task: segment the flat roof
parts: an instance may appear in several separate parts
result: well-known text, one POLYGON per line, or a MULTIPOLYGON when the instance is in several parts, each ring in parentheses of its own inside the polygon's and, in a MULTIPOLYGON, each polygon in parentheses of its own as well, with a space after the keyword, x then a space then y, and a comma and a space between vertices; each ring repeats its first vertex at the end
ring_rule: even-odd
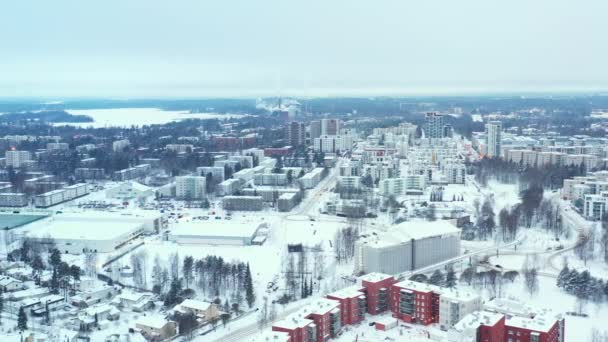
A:
POLYGON ((393 276, 387 274, 376 272, 372 272, 359 277, 359 280, 363 281, 372 282, 378 282, 384 280, 388 278, 393 278, 393 276))
POLYGON ((47 218, 36 221, 25 226, 22 228, 31 236, 39 238, 51 237, 56 239, 77 240, 113 240, 125 234, 131 233, 142 227, 144 223, 143 218, 139 220, 126 216, 97 211, 88 211, 90 212, 75 214, 57 214, 47 218))
POLYGON ((518 316, 514 316, 507 319, 505 324, 512 327, 520 328, 542 332, 546 332, 550 331, 557 321, 561 319, 561 315, 556 314, 549 310, 544 310, 533 318, 524 317, 518 316))
POLYGON ((364 296, 364 293, 360 291, 363 288, 360 286, 354 285, 349 287, 327 294, 329 295, 326 296, 329 296, 342 299, 351 298, 362 296, 364 296))
POLYGON ((504 317, 504 315, 496 313, 485 311, 476 311, 469 314, 462 318, 458 323, 454 325, 454 329, 458 331, 463 331, 469 329, 475 329, 482 325, 489 326, 493 326, 504 317))
POLYGON ((173 236, 191 236, 202 237, 206 236, 221 237, 246 237, 251 238, 262 224, 258 223, 251 223, 227 221, 213 221, 209 220, 209 221, 179 223, 176 227, 172 229, 171 234, 173 236))
POLYGON ((434 237, 447 235, 460 234, 460 230, 447 220, 440 220, 436 221, 409 221, 387 227, 386 230, 375 229, 366 233, 366 236, 359 240, 369 246, 381 248, 410 242, 412 239, 417 240, 434 237))

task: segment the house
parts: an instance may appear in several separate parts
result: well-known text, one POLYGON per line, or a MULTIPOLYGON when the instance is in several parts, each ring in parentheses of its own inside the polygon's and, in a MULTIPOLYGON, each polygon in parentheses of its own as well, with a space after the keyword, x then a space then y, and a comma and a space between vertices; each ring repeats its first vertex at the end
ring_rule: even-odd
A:
POLYGON ((116 289, 112 286, 105 284, 90 288, 86 290, 70 298, 72 305, 80 307, 87 307, 96 304, 100 303, 105 300, 108 300, 114 296, 116 289))
POLYGON ((129 291, 125 291, 114 299, 113 303, 119 306, 124 309, 129 309, 135 312, 142 312, 148 309, 153 306, 152 295, 147 293, 141 293, 129 291))
POLYGON ((180 304, 175 307, 174 310, 183 313, 194 313, 197 317, 201 318, 203 322, 212 321, 210 320, 218 319, 221 313, 218 308, 216 304, 212 303, 189 299, 187 299, 180 304))
POLYGON ((0 279, 0 289, 4 292, 9 292, 21 290, 25 289, 24 283, 21 281, 8 276, 1 276, 0 279))
POLYGON ((117 309, 107 304, 101 304, 103 305, 98 305, 88 308, 85 310, 81 311, 75 323, 75 328, 81 329, 83 328, 90 329, 93 327, 98 326, 102 328, 107 326, 107 321, 112 320, 117 320, 120 316, 120 311, 117 309))
POLYGON ((147 340, 156 340, 154 341, 164 340, 176 335, 177 331, 177 326, 176 322, 172 321, 168 321, 164 318, 160 316, 143 316, 137 321, 135 326, 147 340))

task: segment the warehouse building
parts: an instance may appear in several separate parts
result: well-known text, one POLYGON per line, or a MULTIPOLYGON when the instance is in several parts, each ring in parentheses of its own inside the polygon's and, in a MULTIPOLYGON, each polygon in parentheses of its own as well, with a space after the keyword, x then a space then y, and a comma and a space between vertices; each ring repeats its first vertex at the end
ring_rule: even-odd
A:
POLYGON ((362 236, 355 244, 355 267, 357 272, 378 272, 390 274, 396 274, 417 269, 455 257, 460 254, 460 230, 447 221, 408 221, 391 227, 387 230, 372 232, 362 236))
POLYGON ((268 226, 264 223, 239 223, 224 221, 210 221, 205 223, 191 222, 186 222, 173 229, 170 235, 169 239, 179 244, 193 244, 216 245, 229 245, 242 246, 251 245, 259 230, 268 226))
POLYGON ((54 215, 34 222, 23 227, 26 235, 41 243, 48 243, 50 238, 62 253, 79 254, 89 251, 94 251, 100 253, 108 253, 116 251, 141 235, 159 229, 162 222, 158 214, 147 213, 146 215, 134 216, 103 212, 71 213, 66 213, 54 215))

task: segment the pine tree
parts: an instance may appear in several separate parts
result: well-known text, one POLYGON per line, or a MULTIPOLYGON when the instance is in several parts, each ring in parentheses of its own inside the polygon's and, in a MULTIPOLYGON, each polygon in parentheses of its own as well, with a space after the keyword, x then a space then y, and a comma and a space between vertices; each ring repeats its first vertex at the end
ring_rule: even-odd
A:
MULTIPOLYGON (((0 290, 0 314, 3 310, 4 306, 4 298, 1 288, 0 290)), ((1 313, 0 315, 0 325, 1 323, 1 313)))
POLYGON ((313 283, 312 276, 310 280, 309 291, 309 295, 312 296, 313 294, 313 283))
POLYGON ((247 263, 246 270, 245 278, 245 282, 246 300, 250 308, 252 307, 254 302, 255 302, 255 296, 254 292, 250 267, 249 263, 247 263))
POLYGON ((440 270, 436 270, 431 276, 429 279, 429 284, 435 285, 438 286, 443 286, 443 285, 445 282, 445 278, 443 274, 440 270))
POLYGON ((456 275, 452 265, 449 265, 448 270, 446 275, 446 279, 445 283, 446 287, 451 288, 455 287, 457 282, 456 275))
POLYGON ((557 278, 557 287, 562 288, 565 286, 565 282, 570 272, 570 271, 567 264, 566 263, 560 272, 557 278))
POLYGON ((27 316, 25 312, 23 307, 20 307, 18 314, 18 318, 17 325, 18 329, 22 332, 28 329, 27 322, 27 316))
POLYGON ((61 262, 61 255, 59 250, 55 248, 51 250, 51 254, 49 260, 49 264, 55 269, 61 262))

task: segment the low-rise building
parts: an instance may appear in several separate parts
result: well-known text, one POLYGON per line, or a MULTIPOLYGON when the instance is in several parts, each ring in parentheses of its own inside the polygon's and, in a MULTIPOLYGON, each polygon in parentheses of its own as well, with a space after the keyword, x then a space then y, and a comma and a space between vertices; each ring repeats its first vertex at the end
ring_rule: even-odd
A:
POLYGON ((263 209, 263 198, 260 196, 225 196, 222 200, 222 205, 225 210, 250 211, 259 211, 263 209))

